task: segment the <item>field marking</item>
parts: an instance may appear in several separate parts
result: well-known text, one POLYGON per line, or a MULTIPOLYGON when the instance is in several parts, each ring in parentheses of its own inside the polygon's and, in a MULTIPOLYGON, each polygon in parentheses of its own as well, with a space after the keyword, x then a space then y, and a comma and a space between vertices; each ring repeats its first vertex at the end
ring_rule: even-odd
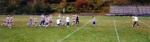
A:
POLYGON ((116 33, 118 40, 118 42, 120 42, 120 37, 119 39, 118 31, 116 27, 116 21, 114 19, 113 17, 113 19, 115 28, 116 33))
POLYGON ((85 24, 72 32, 63 38, 58 41, 58 42, 62 42, 63 40, 67 38, 71 35, 75 33, 75 32, 79 30, 83 27, 87 25, 91 20, 85 24))
POLYGON ((139 21, 141 23, 149 27, 150 27, 149 25, 143 22, 139 21))

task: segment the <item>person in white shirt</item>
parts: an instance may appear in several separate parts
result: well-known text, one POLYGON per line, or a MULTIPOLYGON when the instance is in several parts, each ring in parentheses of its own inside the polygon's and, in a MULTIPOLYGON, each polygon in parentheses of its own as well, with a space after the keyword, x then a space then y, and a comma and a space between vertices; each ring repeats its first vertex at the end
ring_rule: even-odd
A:
POLYGON ((136 16, 134 16, 134 22, 132 26, 133 28, 135 25, 136 23, 138 28, 139 26, 138 21, 138 17, 136 16))
POLYGON ((66 20, 65 16, 63 16, 62 19, 63 20, 61 21, 63 26, 65 24, 65 20, 66 20))
POLYGON ((45 21, 45 28, 47 28, 49 23, 49 18, 50 17, 46 16, 45 21))
POLYGON ((56 20, 58 28, 60 29, 60 19, 59 18, 56 20))
POLYGON ((29 20, 29 24, 28 22, 27 25, 32 26, 33 18, 34 17, 30 16, 29 20))
POLYGON ((61 20, 61 14, 59 14, 58 17, 60 20, 60 25, 62 21, 61 20))
POLYGON ((33 23, 32 27, 36 27, 37 25, 37 19, 35 15, 33 19, 33 23))
POLYGON ((70 19, 68 15, 66 18, 66 26, 69 27, 69 19, 70 19))
POLYGON ((10 15, 9 20, 9 28, 11 29, 13 25, 13 19, 12 15, 10 15))
POLYGON ((49 25, 52 25, 53 27, 52 16, 51 14, 49 17, 49 25))
POLYGON ((95 26, 96 24, 96 20, 94 15, 92 18, 92 25, 95 26))

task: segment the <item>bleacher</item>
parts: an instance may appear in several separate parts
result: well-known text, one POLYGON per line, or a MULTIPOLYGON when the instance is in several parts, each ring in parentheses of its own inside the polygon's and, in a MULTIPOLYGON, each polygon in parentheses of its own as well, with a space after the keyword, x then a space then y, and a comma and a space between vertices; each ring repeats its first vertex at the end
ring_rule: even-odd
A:
POLYGON ((113 16, 111 15, 116 16, 131 16, 135 15, 142 16, 150 16, 150 6, 110 6, 110 13, 105 15, 110 15, 113 16))

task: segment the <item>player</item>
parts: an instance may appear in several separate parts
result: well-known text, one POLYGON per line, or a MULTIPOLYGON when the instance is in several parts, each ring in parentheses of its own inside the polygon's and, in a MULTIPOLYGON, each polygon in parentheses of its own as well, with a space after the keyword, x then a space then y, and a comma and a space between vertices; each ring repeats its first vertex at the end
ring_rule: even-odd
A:
POLYGON ((51 14, 49 17, 49 25, 52 25, 53 27, 52 16, 51 14))
POLYGON ((29 23, 27 23, 27 25, 32 26, 33 18, 34 17, 30 16, 29 23))
POLYGON ((94 15, 92 18, 92 26, 95 26, 96 24, 96 20, 94 15))
POLYGON ((43 13, 41 16, 41 21, 39 26, 41 27, 42 26, 46 26, 44 25, 45 21, 45 17, 43 13))
POLYGON ((58 28, 60 29, 60 19, 59 18, 56 20, 58 28))
POLYGON ((62 18, 62 22, 61 20, 63 26, 65 23, 65 19, 66 19, 64 15, 62 18))
POLYGON ((60 20, 60 25, 62 21, 61 20, 61 14, 59 14, 58 17, 60 20))
POLYGON ((10 28, 9 26, 10 22, 10 17, 9 14, 6 18, 6 25, 10 28))
POLYGON ((11 29, 13 25, 13 19, 12 15, 10 15, 9 20, 9 28, 11 29))
POLYGON ((72 25, 76 26, 76 15, 73 15, 72 18, 72 22, 73 22, 71 26, 74 26, 72 25))
POLYGON ((37 27, 37 20, 36 16, 34 16, 33 21, 32 27, 37 27))
POLYGON ((138 21, 138 17, 136 16, 134 16, 134 22, 132 26, 133 28, 136 23, 138 28, 139 26, 138 21))
POLYGON ((76 24, 80 25, 79 24, 79 17, 77 13, 76 15, 76 24))
POLYGON ((66 18, 66 26, 69 27, 69 19, 70 19, 68 15, 66 18))
POLYGON ((46 16, 45 21, 45 27, 46 29, 49 25, 49 18, 50 17, 46 16))

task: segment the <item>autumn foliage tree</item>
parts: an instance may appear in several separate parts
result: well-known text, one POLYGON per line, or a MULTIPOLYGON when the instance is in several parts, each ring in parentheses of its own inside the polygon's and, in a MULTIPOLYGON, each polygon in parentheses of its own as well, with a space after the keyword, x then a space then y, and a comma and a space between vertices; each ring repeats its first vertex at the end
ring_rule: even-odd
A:
POLYGON ((102 6, 105 1, 101 0, 77 0, 75 4, 76 6, 80 13, 81 12, 89 12, 96 11, 100 10, 103 6, 102 6))
POLYGON ((59 13, 63 11, 61 10, 65 8, 67 10, 64 10, 68 13, 72 13, 83 12, 87 13, 88 12, 99 11, 110 10, 108 9, 109 5, 148 5, 150 4, 150 0, 110 0, 110 3, 109 1, 108 3, 109 0, 0 0, 0 14, 10 14, 8 13, 21 14, 26 13, 26 14, 41 13, 48 13, 59 12, 59 13), (107 4, 107 8, 106 6, 107 4))

